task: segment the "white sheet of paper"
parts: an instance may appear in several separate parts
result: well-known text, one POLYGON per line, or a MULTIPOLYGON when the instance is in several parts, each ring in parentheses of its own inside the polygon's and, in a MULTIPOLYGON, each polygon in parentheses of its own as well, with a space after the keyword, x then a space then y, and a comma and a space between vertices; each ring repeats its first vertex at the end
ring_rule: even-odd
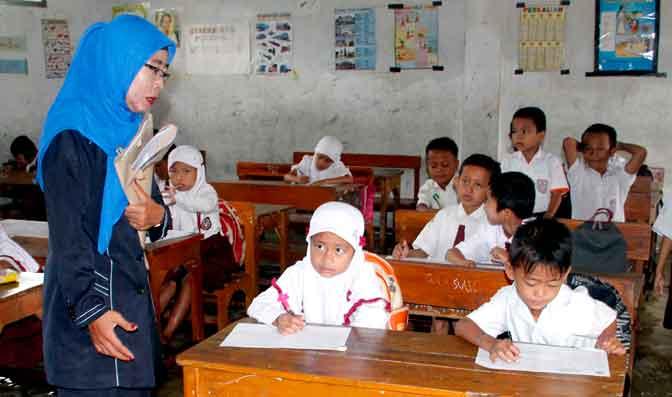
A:
POLYGON ((347 351, 346 343, 350 333, 350 327, 307 325, 302 331, 295 334, 287 335, 281 335, 275 327, 264 324, 258 324, 242 323, 236 325, 234 329, 220 345, 222 347, 265 348, 319 350, 326 350, 347 351))
POLYGON ((4 228, 9 237, 19 236, 26 237, 48 238, 48 223, 41 221, 20 220, 12 219, 7 219, 0 221, 0 225, 4 228))
MULTIPOLYGON (((408 257, 401 260, 406 261, 413 262, 434 264, 441 265, 448 265, 455 266, 447 261, 441 261, 430 257, 424 258, 417 258, 408 257)), ((475 268, 484 269, 503 270, 504 266, 502 263, 492 262, 490 263, 477 263, 475 268)), ((389 255, 384 258, 389 259, 394 259, 393 255, 389 255)))
POLYGON ((508 363, 498 359, 494 364, 490 359, 488 351, 479 348, 475 363, 486 368, 518 371, 539 372, 574 375, 583 375, 605 377, 610 377, 610 372, 607 353, 603 350, 593 349, 585 349, 523 343, 514 343, 520 349, 520 356, 518 362, 508 363))

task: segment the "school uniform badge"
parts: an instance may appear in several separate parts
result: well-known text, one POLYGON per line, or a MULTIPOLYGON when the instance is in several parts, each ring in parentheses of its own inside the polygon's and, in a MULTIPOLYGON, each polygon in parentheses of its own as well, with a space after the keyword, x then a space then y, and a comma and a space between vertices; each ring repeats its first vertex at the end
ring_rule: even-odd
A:
POLYGON ((537 179, 536 184, 537 191, 538 191, 543 194, 546 194, 548 190, 548 184, 549 184, 547 179, 537 179))
POLYGON ((207 217, 202 220, 200 227, 201 230, 210 230, 212 226, 212 222, 209 217, 207 217))

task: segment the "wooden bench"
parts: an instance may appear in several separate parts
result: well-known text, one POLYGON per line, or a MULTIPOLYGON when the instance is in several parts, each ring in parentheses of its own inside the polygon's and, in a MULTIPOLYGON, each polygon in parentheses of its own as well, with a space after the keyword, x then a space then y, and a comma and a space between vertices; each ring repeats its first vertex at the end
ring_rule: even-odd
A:
MULTIPOLYGON (((644 267, 649 259, 651 252, 651 230, 649 224, 639 223, 614 223, 621 232, 626 240, 627 250, 626 255, 633 265, 633 271, 640 274, 643 273, 644 267)), ((428 222, 432 219, 437 211, 432 211, 422 212, 410 210, 398 210, 395 214, 395 237, 397 241, 405 240, 409 243, 412 243, 425 225, 428 222)), ((579 220, 563 219, 557 219, 571 230, 578 228, 584 222, 579 220)))

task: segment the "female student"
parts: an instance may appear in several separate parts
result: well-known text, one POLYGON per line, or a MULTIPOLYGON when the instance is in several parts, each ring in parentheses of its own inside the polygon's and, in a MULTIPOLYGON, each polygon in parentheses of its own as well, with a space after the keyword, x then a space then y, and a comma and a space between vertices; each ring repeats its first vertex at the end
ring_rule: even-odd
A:
POLYGON ((158 98, 168 75, 167 68, 174 55, 175 45, 152 24, 136 16, 122 15, 110 22, 93 24, 84 34, 62 87, 48 113, 40 142, 37 180, 44 191, 49 219, 49 253, 45 274, 43 317, 44 359, 48 382, 58 387, 58 397, 79 396, 150 396, 155 383, 155 360, 158 356, 158 335, 143 252, 136 230, 148 230, 153 239, 161 237, 169 225, 169 211, 158 203, 162 200, 155 184, 150 198, 137 184, 133 187, 142 198, 141 203, 129 205, 116 173, 113 162, 118 149, 126 147, 135 135, 145 113, 158 98))

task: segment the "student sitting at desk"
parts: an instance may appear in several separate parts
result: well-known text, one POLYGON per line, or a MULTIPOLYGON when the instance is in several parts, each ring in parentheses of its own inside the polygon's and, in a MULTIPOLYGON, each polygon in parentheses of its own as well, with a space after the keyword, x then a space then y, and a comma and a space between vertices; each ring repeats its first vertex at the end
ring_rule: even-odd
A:
POLYGON ((441 209, 450 205, 457 204, 457 196, 452 181, 455 173, 459 165, 458 154, 458 148, 455 142, 449 137, 441 137, 431 140, 426 147, 426 161, 427 171, 429 178, 420 188, 418 192, 418 201, 416 207, 417 211, 422 211, 430 209, 441 209))
POLYGON ((353 183, 353 178, 349 169, 345 166, 341 160, 343 145, 338 139, 332 136, 325 136, 320 140, 315 148, 313 155, 305 155, 299 164, 293 165, 290 172, 284 176, 284 181, 303 184, 328 184, 353 183))
POLYGON ((475 154, 470 156, 462 162, 455 186, 460 203, 445 207, 438 212, 431 221, 427 223, 413 243, 413 249, 409 249, 408 244, 405 240, 396 245, 393 251, 393 255, 396 259, 411 258, 429 258, 436 261, 445 261, 447 251, 466 239, 470 239, 484 225, 488 223, 483 205, 487 198, 487 194, 492 180, 496 179, 500 173, 499 163, 488 156, 480 154, 475 154))
POLYGON ((570 288, 565 282, 570 271, 572 244, 571 235, 567 227, 554 220, 546 219, 537 219, 522 225, 516 232, 510 248, 510 258, 505 261, 505 271, 508 278, 514 281, 513 285, 503 287, 486 303, 458 322, 455 329, 456 334, 489 352, 492 361, 499 359, 509 362, 516 361, 520 354, 515 342, 586 348, 598 347, 612 354, 625 355, 625 349, 616 336, 616 312, 601 301, 592 298, 585 287, 570 288), (495 339, 505 332, 510 333, 510 339, 495 339))
POLYGON ((14 159, 5 164, 6 165, 17 171, 33 172, 35 169, 35 162, 36 164, 38 150, 34 142, 27 136, 22 135, 15 138, 10 145, 10 150, 14 159))
POLYGON ((363 249, 364 220, 360 211, 348 204, 337 202, 328 202, 317 208, 311 219, 307 238, 308 250, 306 257, 287 269, 278 280, 272 280, 272 286, 255 298, 247 311, 248 315, 263 323, 271 324, 277 327, 281 334, 291 334, 299 331, 308 323, 339 325, 386 329, 389 316, 389 303, 386 301, 373 267, 365 261, 363 249))
POLYGON ((530 178, 521 172, 504 172, 491 183, 491 187, 485 207, 485 211, 488 221, 473 237, 459 244, 447 252, 446 260, 451 263, 464 266, 475 266, 475 263, 492 262, 490 261, 502 262, 508 257, 506 252, 512 238, 518 227, 522 224, 524 220, 532 216, 534 207, 535 191, 534 184, 530 178))
MULTIPOLYGON (((230 272, 226 265, 232 263, 232 250, 227 238, 222 236, 217 194, 213 187, 206 182, 204 162, 201 152, 192 146, 183 145, 176 148, 169 153, 168 164, 170 180, 169 194, 165 199, 170 207, 173 229, 181 232, 202 234, 204 239, 201 245, 201 251, 203 271, 203 288, 207 291, 213 291, 219 288, 225 283, 230 272)), ((182 267, 170 277, 162 289, 160 297, 161 308, 165 306, 176 293, 178 296, 162 334, 165 340, 170 340, 174 332, 189 310, 191 302, 191 286, 186 269, 182 267)))

